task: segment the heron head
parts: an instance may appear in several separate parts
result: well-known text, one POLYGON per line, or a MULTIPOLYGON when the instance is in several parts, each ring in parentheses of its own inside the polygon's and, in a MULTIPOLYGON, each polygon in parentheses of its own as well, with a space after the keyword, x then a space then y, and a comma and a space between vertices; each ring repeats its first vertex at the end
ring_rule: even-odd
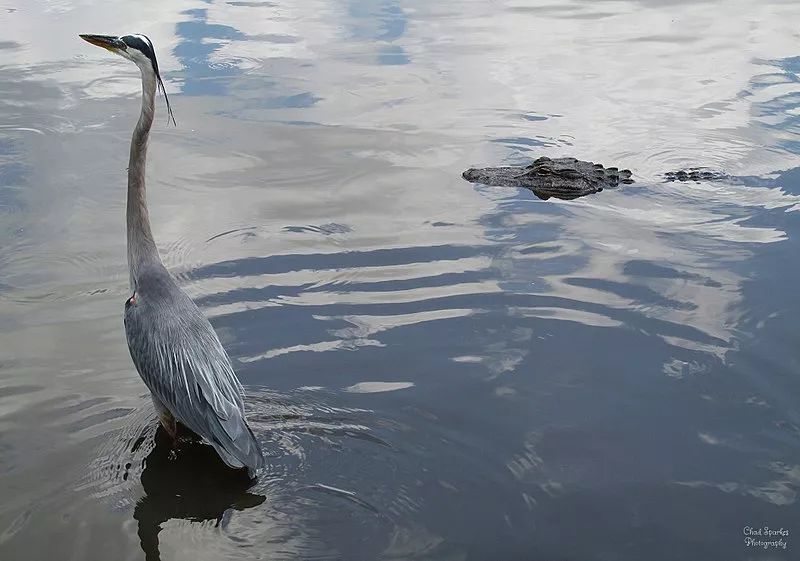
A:
POLYGON ((139 67, 143 75, 154 78, 158 87, 164 94, 168 111, 168 117, 175 121, 159 70, 157 61, 152 43, 149 38, 142 34, 124 35, 119 37, 113 36, 90 34, 79 34, 81 38, 94 45, 104 48, 133 62, 139 67))

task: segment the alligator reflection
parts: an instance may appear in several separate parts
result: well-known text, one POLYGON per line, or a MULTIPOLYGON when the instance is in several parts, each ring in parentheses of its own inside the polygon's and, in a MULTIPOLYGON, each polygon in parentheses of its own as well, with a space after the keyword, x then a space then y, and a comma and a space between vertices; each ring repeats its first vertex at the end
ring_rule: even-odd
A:
POLYGON ((177 455, 173 453, 170 439, 160 426, 155 437, 155 447, 145 460, 146 464, 141 479, 146 495, 138 501, 133 516, 137 523, 141 547, 147 561, 160 560, 159 547, 159 534, 162 524, 171 519, 182 519, 194 522, 213 520, 219 525, 228 509, 243 510, 257 506, 264 502, 266 497, 248 492, 252 483, 244 471, 232 470, 222 462, 211 447, 197 442, 185 442, 177 455))
POLYGON ((570 200, 599 192, 606 188, 618 187, 620 183, 633 183, 630 170, 620 170, 614 167, 605 168, 602 164, 578 160, 570 157, 552 159, 547 157, 541 157, 525 167, 469 168, 461 176, 468 181, 494 186, 525 187, 529 189, 538 197, 543 200, 555 197, 564 200, 570 200))

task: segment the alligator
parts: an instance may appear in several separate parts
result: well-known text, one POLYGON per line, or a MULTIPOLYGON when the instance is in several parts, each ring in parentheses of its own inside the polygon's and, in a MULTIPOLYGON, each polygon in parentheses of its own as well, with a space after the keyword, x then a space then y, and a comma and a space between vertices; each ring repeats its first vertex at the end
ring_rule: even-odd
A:
POLYGON ((633 183, 630 170, 620 170, 614 167, 605 168, 602 164, 583 161, 569 157, 552 159, 542 156, 526 167, 506 167, 472 168, 465 171, 462 175, 467 181, 494 186, 527 187, 538 197, 544 201, 552 197, 568 200, 599 192, 608 187, 616 187, 621 183, 633 183))
MULTIPOLYGON (((621 184, 629 184, 634 182, 630 170, 613 167, 606 168, 602 164, 584 161, 570 157, 556 158, 540 157, 525 167, 503 167, 471 168, 463 172, 462 177, 468 181, 493 186, 525 187, 529 189, 543 201, 553 197, 565 200, 570 200, 603 191, 603 189, 617 187, 621 184)), ((663 174, 665 181, 715 181, 731 179, 728 175, 699 168, 691 168, 663 174)))

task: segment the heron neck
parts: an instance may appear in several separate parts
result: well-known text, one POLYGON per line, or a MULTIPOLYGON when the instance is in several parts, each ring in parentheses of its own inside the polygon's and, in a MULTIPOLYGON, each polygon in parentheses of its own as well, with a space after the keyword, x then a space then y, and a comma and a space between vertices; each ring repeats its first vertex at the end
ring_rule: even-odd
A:
POLYGON ((138 272, 149 263, 161 263, 151 229, 146 198, 145 174, 146 168, 146 156, 149 134, 154 118, 154 101, 156 90, 156 79, 152 71, 142 70, 142 106, 140 116, 132 135, 128 173, 127 206, 126 212, 127 222, 127 251, 131 290, 136 291, 138 272))

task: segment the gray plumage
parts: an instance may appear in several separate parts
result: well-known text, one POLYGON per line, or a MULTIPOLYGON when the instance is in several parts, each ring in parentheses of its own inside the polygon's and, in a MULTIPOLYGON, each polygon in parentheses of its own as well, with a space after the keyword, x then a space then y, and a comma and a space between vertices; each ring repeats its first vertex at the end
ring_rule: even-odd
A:
POLYGON ((161 264, 153 264, 138 270, 134 304, 127 305, 125 312, 125 327, 130 353, 137 370, 152 393, 154 403, 161 413, 165 409, 179 422, 202 437, 214 447, 225 463, 233 467, 248 467, 252 472, 263 465, 264 460, 257 442, 245 420, 241 386, 233 370, 229 359, 210 323, 194 303, 178 286, 161 264))
POLYGON ((103 47, 136 63, 142 74, 142 110, 131 140, 126 211, 128 259, 132 297, 125 303, 124 324, 131 357, 141 377, 149 389, 161 422, 172 437, 176 436, 176 420, 213 446, 225 464, 235 468, 245 467, 252 476, 264 465, 264 456, 245 418, 242 387, 234 372, 229 358, 210 323, 195 304, 180 288, 161 262, 151 231, 146 199, 145 176, 147 143, 154 116, 154 100, 157 87, 163 88, 151 42, 142 35, 115 36, 81 35, 88 42, 103 47))

